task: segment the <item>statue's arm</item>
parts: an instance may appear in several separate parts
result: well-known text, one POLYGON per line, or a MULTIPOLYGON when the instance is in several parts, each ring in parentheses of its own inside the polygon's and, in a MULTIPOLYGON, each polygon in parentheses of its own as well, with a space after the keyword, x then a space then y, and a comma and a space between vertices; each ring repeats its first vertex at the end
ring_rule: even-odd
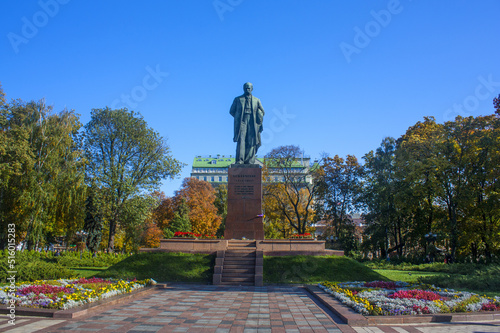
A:
POLYGON ((234 99, 232 105, 230 109, 230 113, 232 117, 233 116, 234 117, 236 113, 236 99, 234 99))
POLYGON ((265 113, 261 103, 259 99, 257 105, 257 124, 261 125, 263 122, 263 118, 265 113))
POLYGON ((263 116, 265 113, 262 105, 260 99, 258 101, 258 111, 259 109, 262 113, 263 116))

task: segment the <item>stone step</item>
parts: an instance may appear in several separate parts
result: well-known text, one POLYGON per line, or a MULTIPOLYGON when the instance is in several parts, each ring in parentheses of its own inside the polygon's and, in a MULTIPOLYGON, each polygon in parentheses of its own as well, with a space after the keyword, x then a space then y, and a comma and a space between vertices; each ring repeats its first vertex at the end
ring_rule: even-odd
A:
POLYGON ((236 258, 231 259, 225 258, 223 264, 223 266, 231 265, 238 266, 255 266, 255 261, 254 259, 236 258))
POLYGON ((237 269, 255 269, 255 265, 254 264, 248 265, 242 265, 231 263, 227 263, 223 265, 223 269, 230 269, 228 270, 237 269))
POLYGON ((254 276, 242 277, 227 277, 223 276, 222 278, 222 282, 240 283, 241 282, 254 282, 254 276))
POLYGON ((253 268, 233 268, 235 269, 228 268, 224 268, 222 271, 222 275, 224 276, 243 275, 255 275, 255 269, 253 268))
POLYGON ((225 253, 225 257, 242 257, 246 258, 250 257, 255 258, 256 256, 256 255, 255 251, 248 252, 230 251, 226 251, 225 253))
POLYGON ((254 249, 247 247, 242 247, 240 248, 228 248, 227 247, 226 252, 232 252, 251 253, 255 253, 256 251, 255 247, 254 249))
POLYGON ((223 280, 225 278, 253 278, 255 275, 255 273, 251 273, 247 272, 243 273, 237 272, 229 272, 224 270, 222 276, 223 280))

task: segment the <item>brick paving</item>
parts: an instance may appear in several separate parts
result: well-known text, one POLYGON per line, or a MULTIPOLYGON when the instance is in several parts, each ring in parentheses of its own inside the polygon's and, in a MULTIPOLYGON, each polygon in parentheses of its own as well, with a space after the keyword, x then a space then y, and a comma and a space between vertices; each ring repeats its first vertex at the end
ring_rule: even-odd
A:
POLYGON ((0 332, 18 333, 31 332, 47 333, 78 332, 98 332, 102 333, 127 332, 131 333, 194 332, 236 333, 271 332, 312 332, 377 333, 381 332, 402 333, 431 333, 500 332, 500 323, 483 323, 465 324, 455 323, 441 324, 381 325, 374 327, 352 327, 344 324, 334 315, 314 300, 304 288, 293 286, 267 286, 261 287, 188 285, 174 284, 165 289, 160 289, 149 295, 139 297, 126 303, 107 307, 100 312, 83 318, 66 320, 28 317, 18 318, 17 326, 10 326, 0 323, 0 332))

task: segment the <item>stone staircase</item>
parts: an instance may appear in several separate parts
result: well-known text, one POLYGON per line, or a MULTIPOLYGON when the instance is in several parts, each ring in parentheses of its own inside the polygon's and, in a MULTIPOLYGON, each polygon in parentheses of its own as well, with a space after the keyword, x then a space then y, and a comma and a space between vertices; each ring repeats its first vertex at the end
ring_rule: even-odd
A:
POLYGON ((239 240, 229 240, 228 245, 225 251, 217 251, 216 265, 214 271, 213 284, 230 285, 243 285, 262 286, 263 280, 263 255, 262 251, 257 251, 255 241, 239 240))

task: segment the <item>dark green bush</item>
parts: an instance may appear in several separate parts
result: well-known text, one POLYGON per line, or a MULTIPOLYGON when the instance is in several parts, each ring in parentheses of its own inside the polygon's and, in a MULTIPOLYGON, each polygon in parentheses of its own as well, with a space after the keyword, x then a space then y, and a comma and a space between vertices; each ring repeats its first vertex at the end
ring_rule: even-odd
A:
MULTIPOLYGON (((74 267, 104 267, 111 266, 123 260, 129 256, 125 254, 117 254, 99 253, 94 256, 89 252, 63 252, 57 257, 54 252, 36 251, 26 251, 17 251, 15 254, 15 268, 17 281, 30 281, 48 279, 70 278, 78 274, 69 268, 74 267)), ((8 250, 0 251, 0 276, 1 282, 6 282, 6 278, 10 276, 7 272, 13 270, 8 268, 8 250)))
POLYGON ((130 256, 126 254, 96 253, 95 258, 91 252, 64 252, 59 256, 55 257, 55 260, 60 264, 67 267, 107 267, 115 264, 130 256))
MULTIPOLYGON (((33 260, 31 261, 27 261, 17 262, 15 268, 17 272, 15 275, 16 282, 24 281, 29 282, 37 280, 68 278, 74 277, 78 274, 72 270, 63 266, 53 263, 40 260, 33 260)), ((0 262, 0 283, 7 283, 7 278, 11 276, 8 272, 7 261, 0 262)))

